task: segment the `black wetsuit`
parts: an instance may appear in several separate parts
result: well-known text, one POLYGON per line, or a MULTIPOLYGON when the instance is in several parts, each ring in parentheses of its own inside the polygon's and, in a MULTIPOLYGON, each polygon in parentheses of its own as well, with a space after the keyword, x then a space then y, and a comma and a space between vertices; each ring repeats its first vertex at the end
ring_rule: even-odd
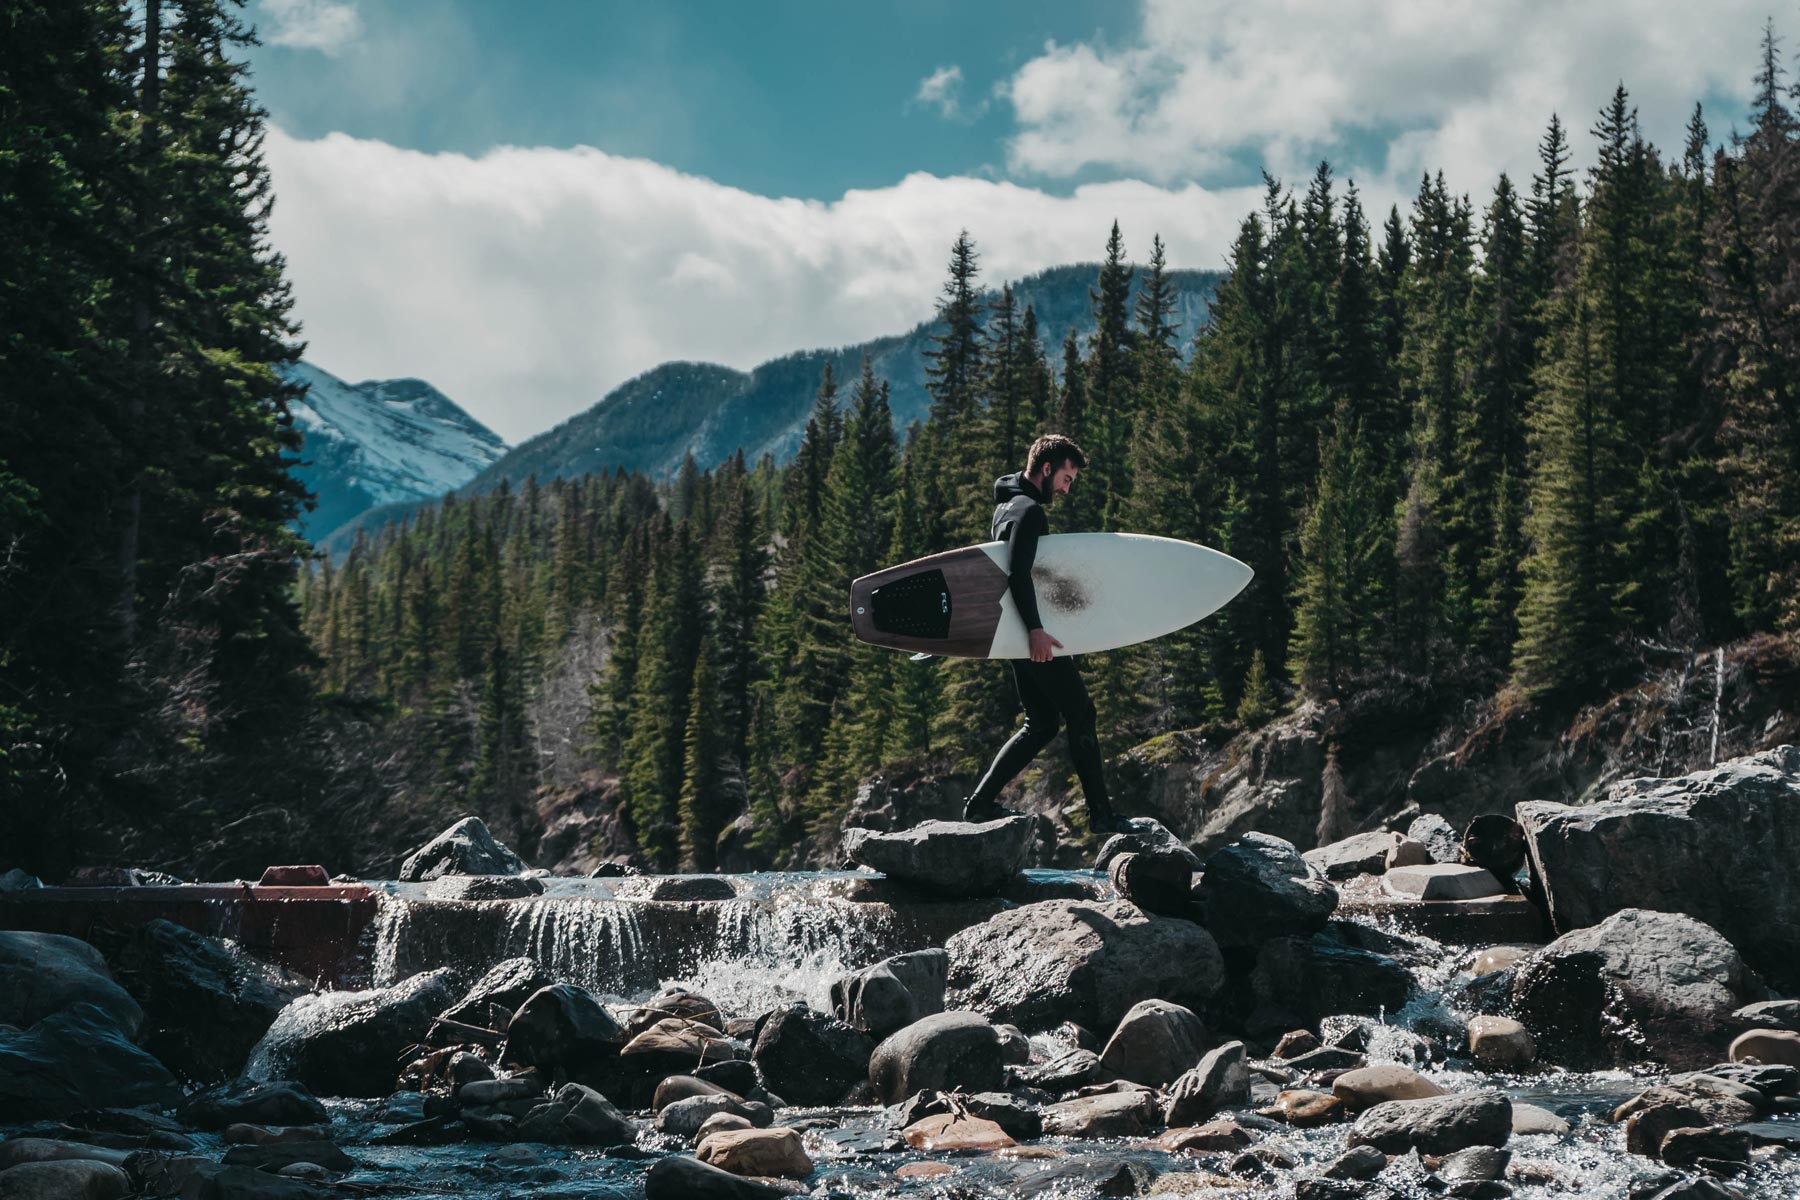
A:
MULTIPOLYGON (((977 818, 994 810, 994 798, 1057 734, 1059 720, 1067 725, 1069 750, 1086 798, 1091 823, 1109 823, 1113 818, 1096 735, 1096 711, 1072 657, 1064 656, 1039 664, 1027 658, 1010 660, 1016 690, 1024 712, 1024 724, 1000 750, 968 801, 969 816, 977 818)), ((1019 473, 1000 477, 994 487, 996 506, 992 527, 992 538, 1011 544, 1010 591, 1028 631, 1043 628, 1031 575, 1039 538, 1049 531, 1040 490, 1019 473)))

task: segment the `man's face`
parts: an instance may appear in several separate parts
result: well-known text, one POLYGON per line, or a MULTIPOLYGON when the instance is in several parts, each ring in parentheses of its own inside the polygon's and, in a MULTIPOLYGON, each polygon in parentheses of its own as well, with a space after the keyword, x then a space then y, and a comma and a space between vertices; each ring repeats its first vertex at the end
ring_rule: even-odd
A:
POLYGON ((1041 487, 1046 505, 1052 503, 1057 496, 1068 494, 1080 470, 1071 462, 1066 462, 1054 470, 1046 468, 1041 473, 1046 477, 1041 487))

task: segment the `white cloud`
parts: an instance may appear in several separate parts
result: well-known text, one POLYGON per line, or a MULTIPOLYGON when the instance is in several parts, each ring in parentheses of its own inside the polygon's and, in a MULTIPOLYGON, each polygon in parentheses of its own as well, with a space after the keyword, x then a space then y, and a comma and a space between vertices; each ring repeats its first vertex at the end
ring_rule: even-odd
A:
POLYGON ((960 65, 939 68, 922 80, 914 97, 914 102, 936 108, 941 116, 953 119, 959 112, 960 91, 963 80, 963 74, 960 65))
POLYGON ((267 20, 263 35, 268 44, 316 50, 333 57, 362 34, 362 22, 353 4, 339 0, 262 0, 261 9, 267 20))
POLYGON ((1484 195, 1501 169, 1526 178, 1535 164, 1535 146, 1553 110, 1560 113, 1584 152, 1586 129, 1619 80, 1630 89, 1650 138, 1678 152, 1682 127, 1696 99, 1747 96, 1767 7, 1761 0, 1719 0, 1698 20, 1691 6, 1671 0, 1625 0, 1571 5, 1555 0, 1376 0, 1144 0, 1141 35, 1127 45, 1049 44, 1003 86, 1019 125, 1008 146, 1008 166, 1021 174, 1062 179, 1101 168, 1162 181, 1217 178, 1222 169, 1264 165, 1283 178, 1303 179, 1322 156, 1385 193, 1410 193, 1422 171, 1443 169, 1454 188, 1484 195))
POLYGON ((1115 217, 1139 258, 1161 232, 1173 266, 1216 268, 1257 191, 1164 187, 1133 181, 1088 185, 1062 197, 1007 182, 915 174, 880 190, 853 191, 830 203, 759 196, 649 162, 589 150, 498 148, 478 157, 414 152, 341 134, 301 141, 274 129, 266 146, 278 198, 270 234, 287 261, 310 359, 347 379, 421 375, 515 443, 593 404, 616 384, 668 360, 695 358, 745 368, 796 349, 849 344, 902 330, 931 314, 955 236, 966 226, 979 245, 983 280, 995 284, 1053 265, 1098 259, 1115 217))

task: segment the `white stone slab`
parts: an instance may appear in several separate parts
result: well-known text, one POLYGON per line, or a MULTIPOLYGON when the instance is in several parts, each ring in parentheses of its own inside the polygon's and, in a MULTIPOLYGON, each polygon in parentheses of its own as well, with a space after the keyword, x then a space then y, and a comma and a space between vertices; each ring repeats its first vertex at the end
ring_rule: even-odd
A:
POLYGON ((1391 868, 1383 877, 1383 889, 1394 895, 1429 901, 1480 899, 1504 894, 1499 881, 1486 869, 1470 865, 1456 864, 1427 864, 1391 868))

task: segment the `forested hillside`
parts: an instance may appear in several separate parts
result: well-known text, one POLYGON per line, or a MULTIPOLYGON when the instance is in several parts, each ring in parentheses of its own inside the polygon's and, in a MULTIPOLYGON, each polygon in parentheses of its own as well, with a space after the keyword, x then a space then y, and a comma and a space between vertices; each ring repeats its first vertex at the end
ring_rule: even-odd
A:
POLYGON ((1800 427, 1794 407, 1795 125, 1772 36, 1765 48, 1750 133, 1714 149, 1698 107, 1678 155, 1646 144, 1623 86, 1593 120, 1597 166, 1577 179, 1566 126, 1551 117, 1532 180, 1499 179, 1479 204, 1427 176, 1409 210, 1371 217, 1326 165, 1295 190, 1270 179, 1262 209, 1245 217, 1204 327, 1176 328, 1159 240, 1135 269, 1116 225, 1091 290, 1095 335, 1044 348, 1010 294, 978 304, 979 251, 967 233, 953 247, 927 364, 929 417, 895 438, 883 378, 825 373, 796 460, 684 469, 669 488, 617 474, 527 486, 444 506, 309 576, 302 601, 330 690, 380 701, 406 744, 418 794, 495 816, 530 843, 540 789, 584 788, 617 809, 603 848, 668 868, 781 862, 840 819, 861 780, 900 768, 971 772, 1013 718, 1003 670, 987 663, 914 663, 850 640, 842 606, 855 574, 983 537, 994 476, 1017 465, 1036 430, 1061 429, 1093 457, 1056 527, 1137 530, 1193 539, 1230 551, 1258 571, 1250 590, 1208 623, 1150 645, 1086 660, 1110 752, 1186 727, 1256 728, 1302 698, 1398 694, 1446 713, 1498 693, 1505 705, 1569 706, 1633 675, 1648 651, 1797 629, 1800 427))
POLYGON ((795 861, 841 820, 860 782, 883 773, 970 774, 1014 718, 1004 670, 990 663, 915 663, 850 639, 843 604, 855 574, 984 536, 993 482, 1040 429, 1070 432, 1092 456, 1055 528, 1140 530, 1206 542, 1253 565, 1255 583, 1213 620, 1153 644, 1084 660, 1110 754, 1180 729, 1254 730, 1303 700, 1401 697, 1410 712, 1451 714, 1474 703, 1561 711, 1634 678, 1648 656, 1762 633, 1791 648, 1800 630, 1800 305, 1800 135, 1772 29, 1763 47, 1749 132, 1715 146, 1697 109, 1678 153, 1647 145, 1622 86, 1591 123, 1596 166, 1576 177, 1568 129, 1550 117, 1534 175, 1471 200, 1426 177, 1408 210, 1372 215, 1326 165, 1296 187, 1269 180, 1264 205, 1244 219, 1204 325, 1179 319, 1159 239, 1136 267, 1115 224, 1091 286, 1092 335, 1046 346, 1029 332, 1042 316, 1008 290, 984 300, 976 239, 956 239, 924 365, 931 404, 925 419, 895 432, 890 381, 875 368, 824 371, 794 460, 688 462, 666 482, 613 469, 449 499, 325 562, 286 532, 304 499, 290 472, 294 438, 278 368, 298 358, 280 260, 267 246, 261 114, 233 57, 247 38, 224 0, 167 0, 139 10, 104 0, 29 0, 8 9, 0 45, 0 186, 8 228, 0 256, 0 812, 18 863, 50 875, 74 862, 122 859, 213 875, 295 860, 382 872, 419 832, 463 811, 483 814, 530 855, 637 855, 646 866, 739 867, 795 861))

